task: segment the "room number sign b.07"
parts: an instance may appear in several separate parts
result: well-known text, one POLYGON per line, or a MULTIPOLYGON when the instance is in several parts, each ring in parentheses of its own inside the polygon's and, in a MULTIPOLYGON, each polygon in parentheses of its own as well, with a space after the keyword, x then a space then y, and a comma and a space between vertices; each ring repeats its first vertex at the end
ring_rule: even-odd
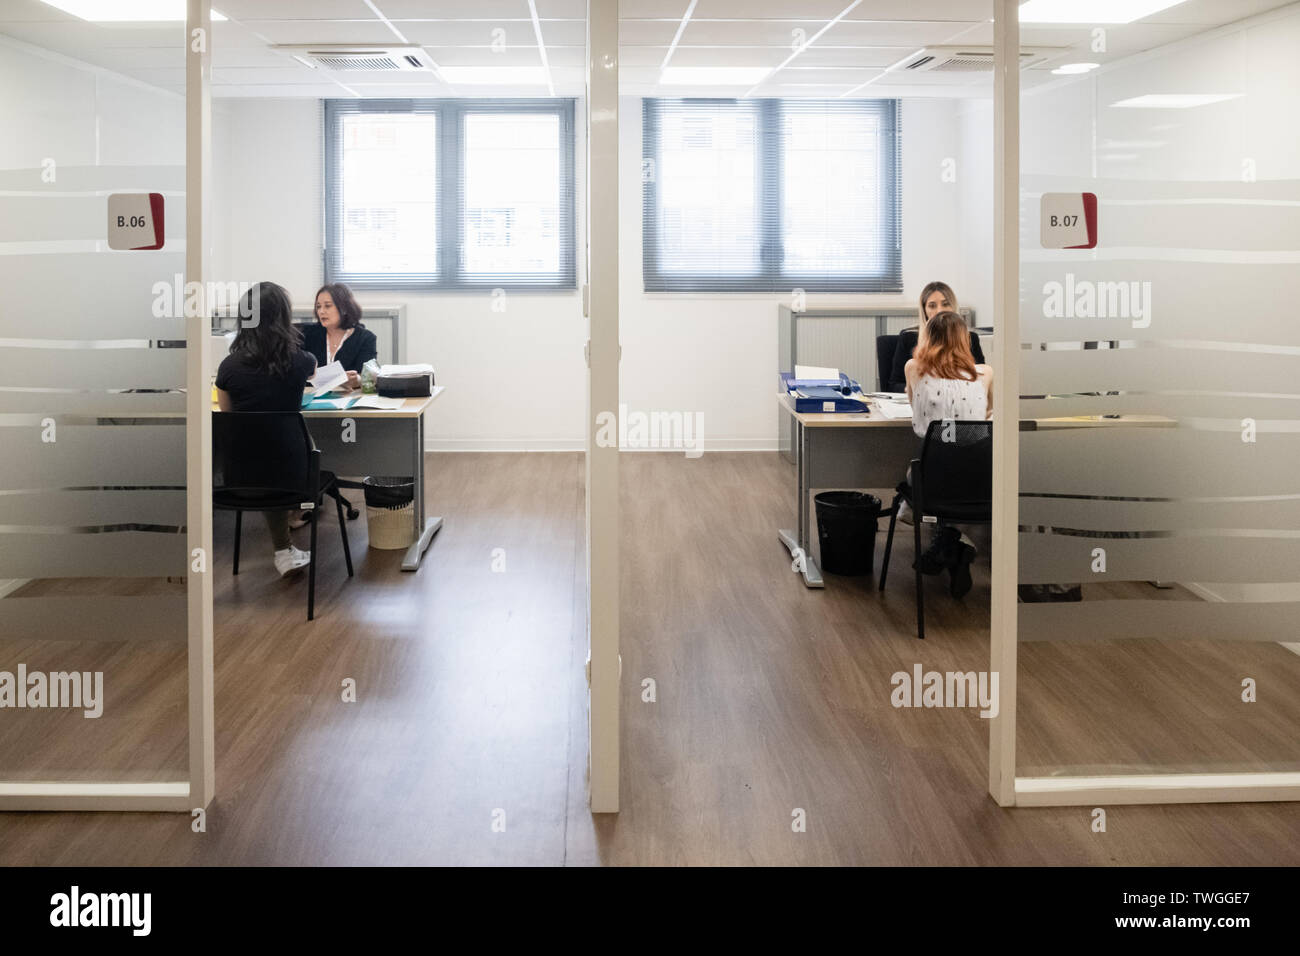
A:
POLYGON ((162 193, 117 193, 108 196, 107 209, 107 236, 109 248, 115 250, 160 250, 164 243, 164 203, 162 193))
POLYGON ((1086 249, 1095 248, 1097 244, 1097 199, 1094 193, 1044 193, 1041 198, 1040 211, 1040 240, 1042 248, 1055 249, 1086 249))

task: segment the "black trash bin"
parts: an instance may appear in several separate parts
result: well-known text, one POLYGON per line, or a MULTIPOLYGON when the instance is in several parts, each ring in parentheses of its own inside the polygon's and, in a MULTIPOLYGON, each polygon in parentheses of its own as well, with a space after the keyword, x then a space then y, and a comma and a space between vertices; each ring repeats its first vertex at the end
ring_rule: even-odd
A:
POLYGON ((820 548, 822 571, 847 576, 872 574, 874 565, 875 536, 878 529, 877 521, 882 509, 881 500, 873 495, 852 491, 830 491, 817 494, 814 499, 820 548))

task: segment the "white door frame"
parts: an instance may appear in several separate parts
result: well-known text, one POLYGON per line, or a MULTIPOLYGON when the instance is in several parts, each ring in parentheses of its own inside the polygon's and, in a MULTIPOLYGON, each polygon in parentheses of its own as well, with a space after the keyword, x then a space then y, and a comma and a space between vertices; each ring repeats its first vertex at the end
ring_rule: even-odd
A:
POLYGON ((619 405, 619 277, 618 60, 619 0, 588 0, 586 104, 587 108, 587 269, 584 308, 588 321, 588 381, 586 471, 586 503, 589 652, 587 674, 589 693, 589 800, 592 813, 618 812, 619 806, 620 726, 619 588, 619 450, 616 442, 603 448, 596 443, 598 415, 617 412, 619 405))

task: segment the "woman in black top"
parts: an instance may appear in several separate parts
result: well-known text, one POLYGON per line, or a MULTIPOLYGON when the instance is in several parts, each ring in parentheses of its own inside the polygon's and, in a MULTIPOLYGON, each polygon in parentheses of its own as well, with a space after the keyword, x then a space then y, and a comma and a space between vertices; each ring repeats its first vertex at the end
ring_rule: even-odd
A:
POLYGON ((360 386, 359 373, 364 363, 377 357, 377 338, 360 321, 362 311, 347 286, 341 283, 325 284, 317 293, 315 301, 316 324, 304 328, 304 348, 314 355, 320 367, 337 360, 348 373, 348 383, 353 389, 360 386))
MULTIPOLYGON (((275 283, 261 282, 250 288, 240 306, 240 316, 252 316, 251 320, 242 320, 228 356, 219 366, 216 381, 219 408, 224 412, 298 411, 301 407, 304 388, 316 369, 316 360, 301 348, 301 336, 292 323, 291 301, 285 289, 275 283)), ((275 566, 282 576, 306 566, 311 554, 292 546, 289 523, 293 512, 264 512, 275 550, 275 566)))

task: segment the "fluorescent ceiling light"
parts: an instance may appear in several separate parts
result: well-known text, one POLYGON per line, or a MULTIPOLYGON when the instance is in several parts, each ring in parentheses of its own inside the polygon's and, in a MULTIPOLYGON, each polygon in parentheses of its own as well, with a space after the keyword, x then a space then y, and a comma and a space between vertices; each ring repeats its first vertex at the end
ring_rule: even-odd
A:
POLYGON ((1180 4, 1186 0, 1028 0, 1019 7, 1019 21, 1025 23, 1090 24, 1127 24, 1180 4))
MULTIPOLYGON (((186 20, 186 0, 113 0, 109 2, 102 0, 41 0, 46 4, 84 20, 96 22, 182 22, 186 20)), ((228 19, 215 10, 211 10, 211 21, 218 22, 228 19)))
POLYGON ((1083 74, 1099 67, 1098 63, 1086 62, 1084 63, 1077 63, 1065 64, 1054 69, 1050 72, 1057 75, 1066 75, 1083 74))
POLYGON ((546 85, 547 80, 546 70, 540 67, 491 67, 469 66, 440 66, 439 73, 446 82, 455 85, 546 85))
POLYGON ((1111 103, 1111 107, 1134 108, 1190 108, 1238 98, 1243 94, 1148 94, 1111 103))
POLYGON ((772 71, 766 67, 676 67, 670 66, 662 70, 659 82, 664 85, 737 86, 750 86, 760 81, 772 71))

